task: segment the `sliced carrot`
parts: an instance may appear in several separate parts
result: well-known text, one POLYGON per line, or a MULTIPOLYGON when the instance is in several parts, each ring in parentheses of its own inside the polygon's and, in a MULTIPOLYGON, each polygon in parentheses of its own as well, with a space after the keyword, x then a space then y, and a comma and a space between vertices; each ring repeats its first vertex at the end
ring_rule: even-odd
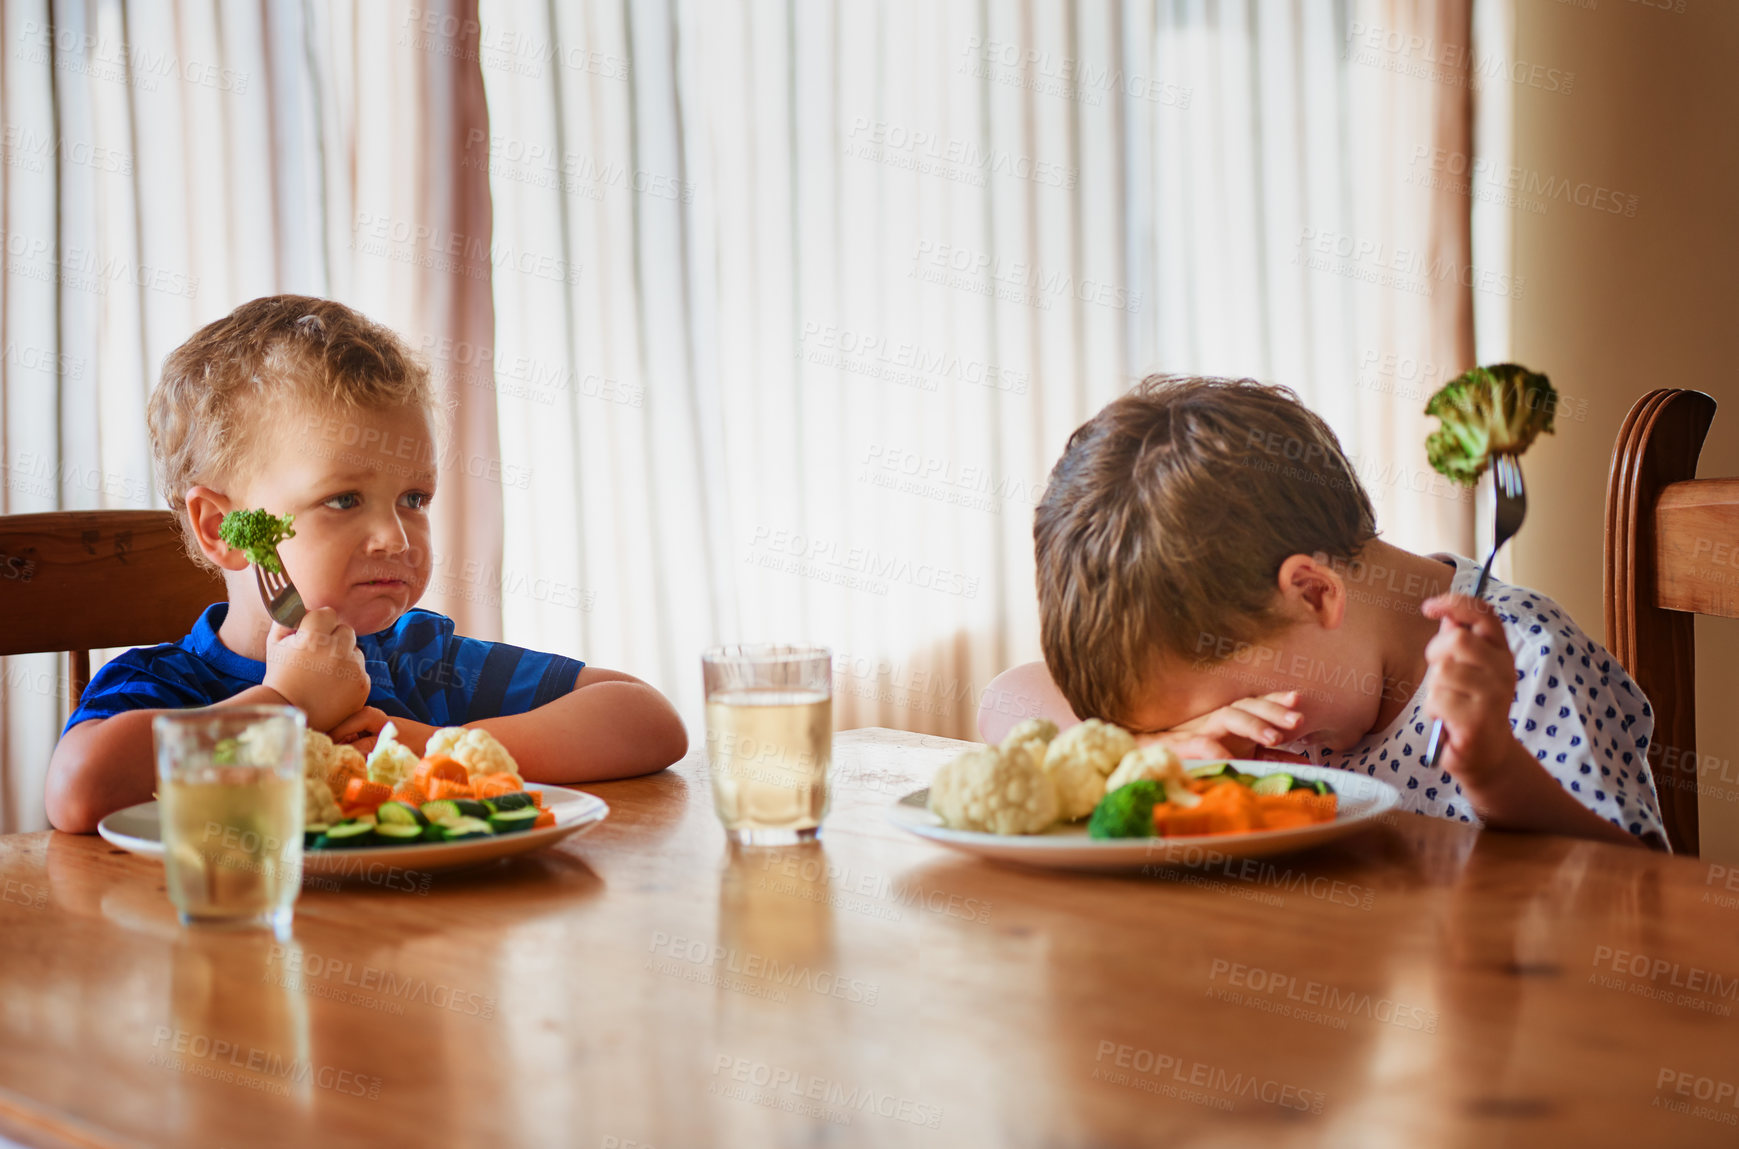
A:
POLYGON ((1156 834, 1169 837, 1245 832, 1259 827, 1259 811, 1255 796, 1244 786, 1233 782, 1208 786, 1195 806, 1184 808, 1168 802, 1156 805, 1154 813, 1156 834))
POLYGON ((1261 812, 1261 829, 1272 830, 1298 828, 1316 824, 1318 820, 1304 811, 1275 809, 1261 812))
POLYGON ((1336 795, 1320 795, 1310 790, 1300 789, 1281 794, 1258 796, 1257 800, 1265 825, 1272 814, 1295 813, 1303 816, 1308 820, 1307 824, 1334 820, 1338 803, 1336 795))
POLYGON ((406 779, 398 784, 392 791, 392 796, 394 800, 405 802, 414 806, 419 807, 430 800, 427 790, 412 779, 406 779))
POLYGON ((541 809, 543 806, 543 795, 542 791, 530 791, 529 795, 534 805, 541 809))
POLYGON ((352 779, 367 779, 366 769, 357 767, 352 761, 335 766, 328 774, 326 780, 329 787, 335 795, 343 795, 352 779))
POLYGON ((1211 832, 1244 832, 1257 828, 1259 824, 1259 813, 1256 796, 1245 786, 1234 783, 1216 787, 1203 796, 1201 805, 1210 808, 1214 815, 1215 825, 1211 832))
POLYGON ((392 789, 385 784, 370 781, 365 778, 352 778, 347 784, 342 801, 345 807, 361 807, 373 810, 392 797, 392 789))
POLYGON ((1203 811, 1198 807, 1183 807, 1169 802, 1156 805, 1154 809, 1155 834, 1165 837, 1197 836, 1213 832, 1213 811, 1203 811))
POLYGON ((444 754, 421 759, 413 771, 411 778, 432 792, 431 783, 439 778, 452 782, 466 783, 470 775, 462 764, 444 754))
POLYGON ((473 789, 468 783, 451 781, 443 778, 434 778, 426 785, 431 800, 454 799, 462 798, 467 799, 476 797, 473 789))
POLYGON ((517 775, 507 772, 492 773, 476 775, 471 780, 471 785, 478 799, 487 799, 501 794, 523 790, 523 783, 517 775))
POLYGON ((540 812, 533 824, 533 829, 540 829, 552 827, 556 824, 555 816, 553 811, 545 810, 540 812))

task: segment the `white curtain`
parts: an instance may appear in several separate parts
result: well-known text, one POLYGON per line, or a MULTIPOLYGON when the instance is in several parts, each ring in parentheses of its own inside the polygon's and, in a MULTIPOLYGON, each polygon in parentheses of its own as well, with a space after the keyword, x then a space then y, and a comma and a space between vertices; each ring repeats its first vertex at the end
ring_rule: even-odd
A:
MULTIPOLYGON (((1150 370, 1246 374, 1291 385, 1333 422, 1370 485, 1388 535, 1404 546, 1470 548, 1471 514, 1422 467, 1420 408, 1431 384, 1471 362, 1466 199, 1434 169, 1471 149, 1465 62, 1467 2, 825 3, 677 0, 571 4, 220 4, 212 0, 19 0, 0 19, 5 255, 0 317, 6 512, 152 505, 143 408, 163 355, 201 324, 266 291, 307 291, 341 298, 405 332, 431 362, 455 412, 444 468, 432 605, 473 633, 571 653, 651 679, 698 724, 698 651, 713 641, 764 638, 828 642, 838 654, 837 721, 967 735, 982 687, 1002 667, 1038 656, 1029 515, 1068 432, 1150 370)), ((1 689, 0 830, 41 825, 41 774, 63 715, 54 656, 6 659, 1 689)))
POLYGON ((1386 535, 1404 547, 1469 549, 1471 507, 1424 467, 1422 406, 1432 384, 1471 365, 1466 199, 1429 177, 1440 155, 1469 148, 1469 86, 1443 45, 1467 44, 1466 2, 824 3, 682 0, 535 7, 485 0, 481 12, 492 131, 465 158, 489 170, 498 240, 516 259, 495 261, 496 365, 504 458, 535 471, 526 487, 504 486, 504 570, 530 574, 502 592, 505 633, 647 676, 698 718, 698 652, 712 641, 808 639, 837 652, 836 721, 966 735, 988 678, 1039 653, 1032 572, 1031 509, 1070 430, 1145 373, 1157 370, 1247 375, 1292 386, 1334 424, 1373 492, 1386 535), (1421 72, 1425 44, 1450 63, 1421 72))
MULTIPOLYGON (((145 404, 165 355, 204 324, 259 294, 294 292, 337 297, 399 330, 429 357, 455 411, 436 528, 437 572, 428 605, 454 615, 469 633, 498 637, 499 611, 489 574, 498 564, 500 468, 494 429, 493 379, 467 376, 443 349, 489 339, 489 213, 484 176, 457 166, 464 137, 485 128, 474 3, 221 3, 216 0, 7 0, 0 11, 0 115, 5 162, 0 177, 5 256, 0 282, 3 513, 165 506, 153 488, 144 421, 145 404)), ((0 658, 0 832, 41 828, 45 765, 66 713, 60 656, 0 658)))

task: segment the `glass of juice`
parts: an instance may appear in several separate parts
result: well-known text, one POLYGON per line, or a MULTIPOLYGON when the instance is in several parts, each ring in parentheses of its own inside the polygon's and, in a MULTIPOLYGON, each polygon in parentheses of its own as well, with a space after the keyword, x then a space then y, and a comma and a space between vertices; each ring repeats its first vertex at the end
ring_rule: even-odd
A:
POLYGON ((832 730, 832 659, 826 647, 770 644, 713 647, 702 658, 706 705, 706 752, 716 810, 730 840, 741 845, 788 845, 815 838, 828 809, 832 730))
POLYGON ((304 805, 303 766, 304 715, 297 708, 284 706, 233 706, 204 708, 160 715, 153 719, 160 818, 168 893, 183 923, 267 927, 280 934, 286 933, 302 878, 304 805))

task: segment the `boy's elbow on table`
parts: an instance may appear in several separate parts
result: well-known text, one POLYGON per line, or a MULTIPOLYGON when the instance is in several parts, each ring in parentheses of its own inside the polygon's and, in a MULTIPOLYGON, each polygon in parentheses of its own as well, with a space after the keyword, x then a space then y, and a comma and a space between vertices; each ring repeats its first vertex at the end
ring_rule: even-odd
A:
POLYGON ((569 695, 536 711, 536 729, 523 731, 534 745, 514 750, 525 757, 524 773, 528 780, 559 784, 583 783, 641 776, 663 770, 683 759, 688 749, 687 731, 674 707, 652 686, 622 674, 602 681, 584 682, 569 695))
POLYGON ((112 811, 100 794, 100 780, 94 768, 98 759, 95 748, 89 744, 95 732, 85 724, 61 740, 53 753, 45 781, 44 798, 45 811, 52 828, 66 833, 87 834, 95 833, 100 820, 112 811))
POLYGON ((76 786, 64 783, 57 785, 51 777, 45 793, 45 809, 49 823, 56 830, 64 833, 87 834, 95 832, 103 814, 80 793, 76 786))
POLYGON ((981 736, 987 743, 998 744, 1014 726, 1026 718, 1035 717, 1049 718, 1063 729, 1080 721, 1052 679, 1043 661, 1018 665, 997 675, 981 695, 977 724, 981 736))

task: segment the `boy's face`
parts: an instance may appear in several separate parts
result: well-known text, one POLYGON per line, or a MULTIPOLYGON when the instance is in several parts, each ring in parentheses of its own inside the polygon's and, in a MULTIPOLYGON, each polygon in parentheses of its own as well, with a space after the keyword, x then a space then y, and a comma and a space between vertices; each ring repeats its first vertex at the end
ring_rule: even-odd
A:
POLYGON ((241 491, 229 491, 231 505, 241 509, 261 507, 277 515, 293 514, 295 535, 278 547, 285 567, 309 609, 329 607, 360 635, 385 630, 422 597, 432 570, 429 504, 434 494, 436 453, 429 419, 418 409, 303 408, 283 412, 263 435, 257 472, 241 491))
POLYGON ((1387 689, 1381 656, 1345 628, 1325 628, 1313 622, 1302 622, 1256 643, 1223 645, 1206 641, 1198 659, 1162 659, 1147 677, 1127 719, 1138 732, 1166 730, 1246 698, 1285 691, 1296 691, 1299 700, 1291 708, 1303 716, 1295 728, 1281 731, 1280 743, 1305 743, 1313 748, 1343 750, 1356 745, 1372 730, 1387 689))

